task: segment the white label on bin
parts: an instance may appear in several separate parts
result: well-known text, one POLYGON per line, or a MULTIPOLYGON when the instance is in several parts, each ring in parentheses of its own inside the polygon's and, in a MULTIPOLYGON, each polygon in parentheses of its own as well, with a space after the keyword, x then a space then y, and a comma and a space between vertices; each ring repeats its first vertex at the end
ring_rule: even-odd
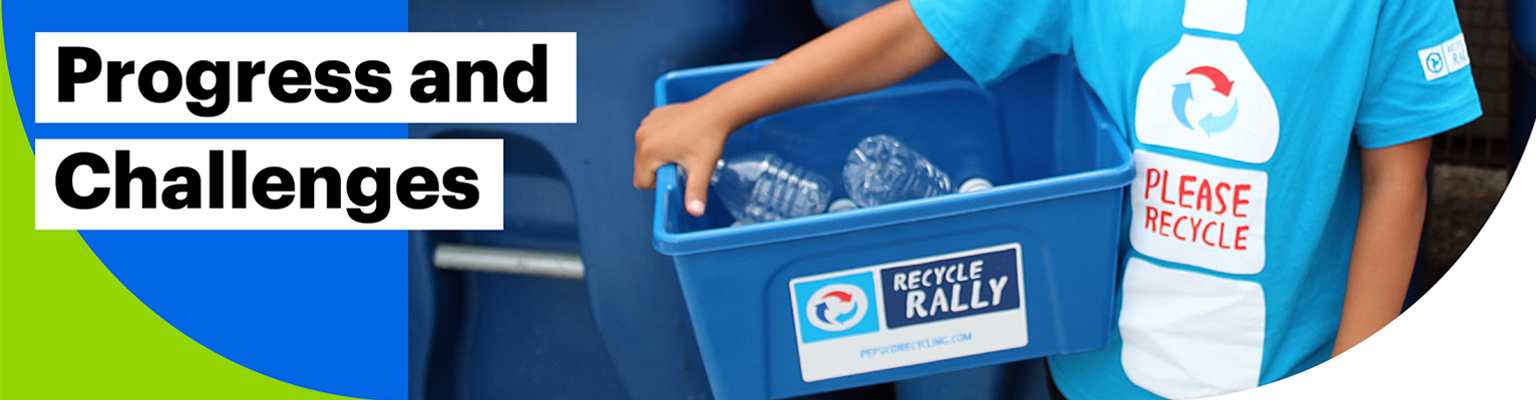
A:
POLYGON ((1138 149, 1134 154, 1138 174, 1131 187, 1133 219, 1130 228, 1130 239, 1134 248, 1145 255, 1168 261, 1182 263, 1231 274, 1255 274, 1264 269, 1267 174, 1262 171, 1228 168, 1159 154, 1138 149))
POLYGON ((789 284, 803 381, 810 382, 1026 346, 1028 342, 1020 245, 1012 243, 792 279, 789 284))

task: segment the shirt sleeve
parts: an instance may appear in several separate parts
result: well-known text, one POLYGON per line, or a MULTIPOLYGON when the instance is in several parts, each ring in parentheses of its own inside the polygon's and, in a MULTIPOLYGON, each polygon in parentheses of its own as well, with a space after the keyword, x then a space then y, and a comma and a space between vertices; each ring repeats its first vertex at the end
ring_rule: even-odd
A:
POLYGON ((1379 17, 1365 83, 1354 129, 1359 144, 1366 148, 1388 147, 1434 135, 1474 120, 1482 114, 1465 43, 1452 0, 1422 0, 1416 1, 1384 0, 1379 17))
POLYGON ((1050 55, 1067 53, 1070 49, 1070 20, 1071 6, 1067 0, 909 0, 919 20, 943 50, 976 81, 984 86, 1005 78, 1020 67, 1050 55))

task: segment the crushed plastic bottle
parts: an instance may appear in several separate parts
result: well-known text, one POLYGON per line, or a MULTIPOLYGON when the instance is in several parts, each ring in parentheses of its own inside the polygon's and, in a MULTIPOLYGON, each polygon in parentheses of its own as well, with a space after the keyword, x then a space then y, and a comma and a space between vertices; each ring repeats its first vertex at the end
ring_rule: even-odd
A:
POLYGON ((952 193, 950 178, 921 155, 893 138, 885 135, 877 135, 863 139, 849 155, 843 171, 846 188, 850 198, 861 207, 870 207, 903 201, 952 193))
POLYGON ((710 181, 712 188, 738 223, 748 224, 792 218, 822 213, 827 207, 832 193, 832 182, 821 175, 794 165, 779 157, 768 153, 749 153, 718 161, 710 181))

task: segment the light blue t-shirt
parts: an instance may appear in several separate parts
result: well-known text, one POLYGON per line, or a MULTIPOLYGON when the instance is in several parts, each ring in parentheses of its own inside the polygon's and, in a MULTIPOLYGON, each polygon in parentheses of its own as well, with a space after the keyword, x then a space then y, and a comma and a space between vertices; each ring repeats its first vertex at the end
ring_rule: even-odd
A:
POLYGON ((1359 148, 1387 147, 1423 138, 1469 122, 1482 114, 1452 1, 1260 1, 1226 0, 1142 1, 1114 0, 910 0, 919 19, 941 47, 980 84, 992 83, 1035 60, 1054 54, 1074 54, 1085 80, 1097 92, 1132 147, 1139 175, 1128 191, 1121 276, 1110 343, 1101 350, 1050 358, 1051 371, 1062 392, 1071 399, 1192 398, 1242 390, 1292 375, 1329 359, 1337 332, 1360 203, 1359 148))

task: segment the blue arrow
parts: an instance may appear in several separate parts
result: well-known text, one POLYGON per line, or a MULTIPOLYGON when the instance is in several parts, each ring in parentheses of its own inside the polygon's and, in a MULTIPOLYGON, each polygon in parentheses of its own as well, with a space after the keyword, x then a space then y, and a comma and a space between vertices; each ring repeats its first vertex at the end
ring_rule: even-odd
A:
POLYGON ((1189 123, 1185 114, 1186 104, 1193 99, 1191 88, 1189 83, 1174 84, 1175 91, 1172 97, 1172 105, 1174 114, 1180 123, 1190 130, 1194 129, 1189 123))
POLYGON ((824 322, 829 323, 834 323, 832 319, 827 316, 826 313, 829 309, 827 303, 822 303, 817 306, 816 315, 821 318, 824 322))
POLYGON ((1238 112, 1238 103, 1235 99, 1229 112, 1221 116, 1215 116, 1214 113, 1208 115, 1199 121, 1200 126, 1203 128, 1208 136, 1214 133, 1219 133, 1231 128, 1235 122, 1238 112))
MULTIPOLYGON (((853 303, 849 311, 840 316, 850 318, 856 313, 858 305, 857 303, 853 303)), ((846 323, 846 321, 837 321, 838 324, 846 323)))

